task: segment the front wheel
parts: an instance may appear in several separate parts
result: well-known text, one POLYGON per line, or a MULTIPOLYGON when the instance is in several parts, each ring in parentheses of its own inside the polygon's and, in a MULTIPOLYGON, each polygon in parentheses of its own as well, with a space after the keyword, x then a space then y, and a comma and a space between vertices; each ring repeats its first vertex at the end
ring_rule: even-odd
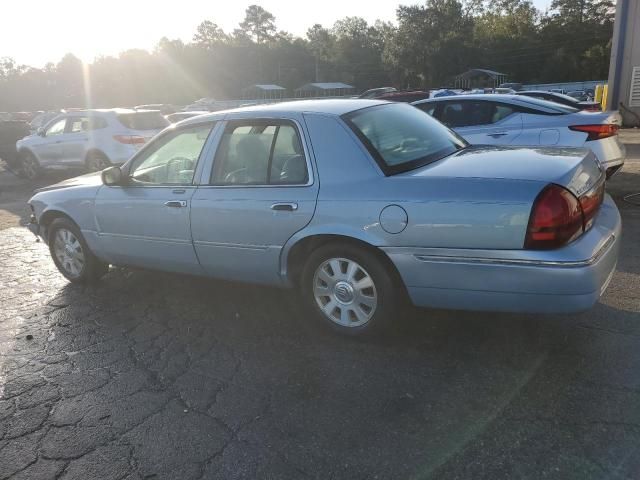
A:
POLYGON ((29 151, 25 151, 20 154, 20 171, 24 177, 30 180, 35 180, 41 173, 41 167, 39 162, 35 155, 29 151))
POLYGON ((308 306, 320 321, 339 333, 350 335, 358 335, 378 332, 389 327, 397 313, 398 291, 392 280, 392 274, 377 254, 350 244, 332 244, 320 248, 312 253, 303 271, 301 286, 303 296, 308 306))
POLYGON ((100 261, 90 250, 77 226, 67 218, 56 218, 48 228, 48 240, 50 252, 54 262, 59 271, 69 280, 76 283, 84 283, 97 280, 108 271, 108 265, 100 261))

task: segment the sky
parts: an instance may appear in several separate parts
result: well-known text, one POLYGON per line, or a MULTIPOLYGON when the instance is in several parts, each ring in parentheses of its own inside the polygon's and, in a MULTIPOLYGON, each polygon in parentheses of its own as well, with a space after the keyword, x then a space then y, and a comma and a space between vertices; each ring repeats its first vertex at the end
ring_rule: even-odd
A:
MULTIPOLYGON (((72 53, 88 63, 99 55, 116 55, 121 51, 133 48, 153 49, 162 36, 190 41, 200 21, 211 20, 230 33, 243 20, 246 7, 253 3, 258 4, 275 15, 277 28, 302 37, 308 28, 317 22, 329 28, 337 19, 347 16, 361 16, 371 23, 378 19, 395 22, 395 12, 398 5, 397 0, 317 0, 313 2, 301 0, 226 0, 182 0, 172 1, 144 0, 65 0, 61 1, 41 0, 3 0, 3 21, 0 30, 0 57, 12 57, 20 64, 41 67, 48 62, 58 62, 65 53, 72 53)), ((546 9, 552 0, 532 0, 538 9, 546 9)), ((407 4, 423 3, 421 0, 401 2, 407 4)))

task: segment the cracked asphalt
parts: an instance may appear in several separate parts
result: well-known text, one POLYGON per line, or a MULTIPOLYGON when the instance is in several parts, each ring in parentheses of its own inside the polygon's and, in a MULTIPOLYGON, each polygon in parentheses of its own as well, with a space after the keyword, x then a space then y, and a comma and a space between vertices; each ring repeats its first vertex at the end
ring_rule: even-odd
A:
POLYGON ((631 147, 629 162, 609 187, 622 211, 624 225, 623 248, 618 270, 601 302, 588 313, 568 316, 536 316, 409 309, 398 313, 398 329, 384 339, 355 340, 338 337, 312 326, 292 292, 146 271, 114 269, 96 287, 73 286, 57 273, 45 247, 20 225, 25 219, 24 203, 34 186, 0 172, 0 479, 65 479, 427 479, 640 479, 640 208, 623 203, 622 195, 640 190, 640 145, 631 147))

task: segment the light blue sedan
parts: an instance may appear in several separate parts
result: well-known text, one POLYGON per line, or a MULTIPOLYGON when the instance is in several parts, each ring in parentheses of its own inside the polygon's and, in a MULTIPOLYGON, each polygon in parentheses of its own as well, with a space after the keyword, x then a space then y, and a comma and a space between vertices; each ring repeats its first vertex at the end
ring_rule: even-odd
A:
POLYGON ((590 308, 601 297, 616 267, 621 226, 618 210, 604 190, 604 173, 590 150, 569 148, 473 147, 427 114, 409 105, 355 99, 296 102, 245 108, 195 117, 167 128, 124 165, 73 179, 40 190, 29 202, 33 213, 30 228, 48 243, 54 262, 63 275, 73 282, 91 281, 106 273, 109 263, 234 280, 297 288, 318 319, 343 333, 357 334, 380 329, 396 319, 400 302, 406 298, 423 307, 522 312, 573 312, 590 308))

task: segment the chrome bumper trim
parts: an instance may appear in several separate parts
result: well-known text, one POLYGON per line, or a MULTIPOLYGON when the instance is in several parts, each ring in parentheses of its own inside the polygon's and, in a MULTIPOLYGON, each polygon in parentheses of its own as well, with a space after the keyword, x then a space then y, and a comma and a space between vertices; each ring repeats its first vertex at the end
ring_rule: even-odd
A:
POLYGON ((561 267, 572 268, 589 266, 597 262, 606 252, 615 241, 615 234, 612 234, 603 244, 599 250, 589 259, 578 261, 562 261, 540 260, 514 259, 509 259, 478 257, 446 256, 438 255, 415 255, 415 258, 423 262, 436 263, 449 263, 507 265, 535 266, 552 267, 561 267))

